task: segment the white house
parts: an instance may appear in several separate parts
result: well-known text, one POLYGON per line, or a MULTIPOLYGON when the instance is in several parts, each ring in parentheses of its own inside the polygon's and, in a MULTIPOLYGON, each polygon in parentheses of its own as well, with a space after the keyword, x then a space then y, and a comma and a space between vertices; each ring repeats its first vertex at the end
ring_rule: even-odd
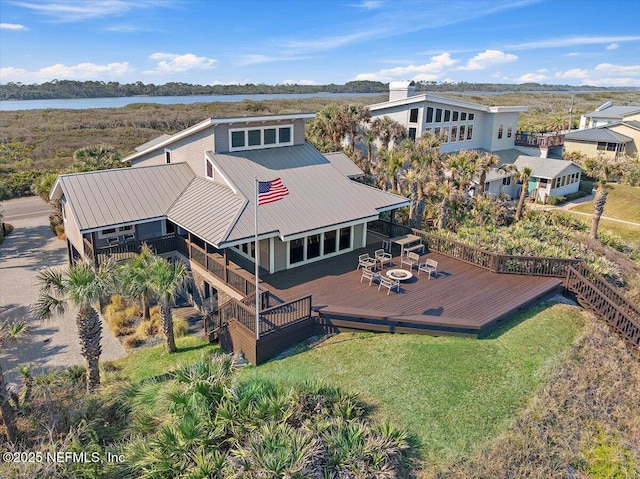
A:
POLYGON ((547 200, 549 196, 564 196, 578 191, 581 177, 581 167, 574 162, 556 159, 533 157, 522 155, 514 163, 517 168, 521 171, 526 167, 531 168, 532 172, 527 187, 527 191, 529 195, 533 195, 538 200, 546 204, 547 200))
POLYGON ((445 134, 445 142, 440 146, 443 153, 466 149, 482 149, 492 152, 514 148, 515 137, 519 114, 528 110, 526 106, 497 106, 493 107, 442 97, 428 93, 416 94, 414 82, 390 82, 389 101, 367 106, 371 112, 372 119, 387 116, 405 126, 409 137, 415 139, 428 131, 445 134))

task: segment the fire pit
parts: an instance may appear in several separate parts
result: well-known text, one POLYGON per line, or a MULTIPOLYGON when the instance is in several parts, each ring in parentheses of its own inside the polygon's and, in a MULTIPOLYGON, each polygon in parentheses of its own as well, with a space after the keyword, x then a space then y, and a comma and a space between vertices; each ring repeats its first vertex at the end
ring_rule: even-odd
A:
POLYGON ((386 272, 386 276, 394 280, 403 281, 407 281, 413 277, 413 273, 410 271, 402 269, 391 269, 386 272))

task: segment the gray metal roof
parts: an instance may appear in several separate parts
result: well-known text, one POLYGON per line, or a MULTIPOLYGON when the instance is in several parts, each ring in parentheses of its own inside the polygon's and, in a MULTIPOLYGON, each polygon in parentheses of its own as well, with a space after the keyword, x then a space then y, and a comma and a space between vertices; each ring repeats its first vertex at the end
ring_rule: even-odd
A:
POLYGON ((629 106, 611 106, 602 110, 596 110, 586 114, 585 116, 594 118, 615 119, 622 119, 624 116, 638 112, 640 112, 640 106, 636 105, 629 106))
POLYGON ((141 145, 137 146, 134 150, 137 152, 141 151, 146 150, 156 145, 161 143, 171 137, 172 136, 167 134, 163 134, 153 139, 152 139, 141 145))
POLYGON ((516 160, 514 164, 521 170, 525 167, 530 167, 532 170, 532 176, 550 179, 565 175, 570 172, 580 171, 580 166, 575 163, 570 161, 546 158, 534 157, 523 155, 516 160))
POLYGON ((519 156, 523 155, 523 152, 519 150, 514 148, 496 151, 491 152, 483 148, 473 149, 481 154, 488 153, 498 156, 500 159, 500 164, 513 164, 519 156))
POLYGON ((334 152, 332 153, 326 153, 322 155, 329 160, 333 166, 345 176, 352 178, 362 177, 364 173, 348 156, 342 152, 334 152))
POLYGON ((201 177, 195 177, 182 194, 168 210, 167 217, 172 221, 212 244, 217 245, 222 241, 240 213, 247 204, 247 200, 234 194, 232 190, 226 186, 201 177))
POLYGON ((254 174, 261 182, 281 178, 290 194, 279 201, 261 206, 259 210, 259 234, 277 233, 285 240, 296 234, 370 217, 377 217, 380 211, 409 204, 406 198, 363 185, 348 179, 326 158, 308 143, 303 145, 220 154, 206 153, 242 196, 248 199, 248 204, 229 233, 227 240, 231 241, 251 237, 254 233, 254 174))
POLYGON ((615 143, 627 143, 633 141, 633 139, 625 135, 612 131, 605 127, 595 127, 597 128, 592 128, 574 131, 570 132, 565 135, 565 140, 586 141, 612 142, 615 143))
POLYGON ((52 193, 52 198, 60 198, 63 192, 68 200, 80 230, 84 231, 119 224, 144 220, 164 216, 171 205, 180 195, 195 175, 187 163, 177 163, 175 164, 105 170, 59 176, 52 193))

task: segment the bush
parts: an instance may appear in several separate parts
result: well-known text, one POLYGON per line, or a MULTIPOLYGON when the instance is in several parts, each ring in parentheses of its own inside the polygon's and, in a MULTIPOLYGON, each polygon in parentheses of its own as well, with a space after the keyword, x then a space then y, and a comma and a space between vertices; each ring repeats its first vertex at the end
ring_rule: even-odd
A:
POLYGON ((593 191, 593 186, 595 182, 591 180, 581 179, 579 186, 579 190, 589 194, 593 191))
POLYGON ((174 319, 173 325, 173 329, 175 337, 184 337, 188 333, 188 329, 189 327, 187 321, 181 318, 176 318, 178 319, 174 319))
POLYGON ((565 201, 567 197, 563 196, 549 196, 547 199, 547 204, 552 205, 550 206, 555 206, 565 201))
POLYGON ((589 193, 584 191, 579 190, 579 191, 565 195, 565 197, 567 201, 571 201, 580 198, 587 196, 588 196, 589 193))
POLYGON ((159 331, 160 327, 160 318, 158 314, 153 314, 149 320, 143 320, 138 326, 135 333, 138 337, 143 338, 149 338, 157 335, 159 331))
POLYGON ((136 348, 144 344, 144 339, 140 337, 136 334, 132 334, 123 340, 123 344, 126 348, 133 349, 131 348, 136 348))

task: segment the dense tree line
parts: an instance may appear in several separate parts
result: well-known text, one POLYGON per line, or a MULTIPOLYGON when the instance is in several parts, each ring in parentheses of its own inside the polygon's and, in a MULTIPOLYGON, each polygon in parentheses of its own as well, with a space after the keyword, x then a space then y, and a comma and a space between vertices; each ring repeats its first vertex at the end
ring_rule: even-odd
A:
MULTIPOLYGON (((385 93, 388 89, 388 84, 376 81, 352 81, 342 84, 309 85, 287 84, 256 84, 198 85, 180 82, 172 82, 161 85, 147 84, 140 82, 122 84, 118 82, 53 80, 40 84, 26 84, 10 82, 6 84, 0 84, 0 100, 69 99, 144 96, 230 95, 235 94, 296 94, 328 92, 333 93, 385 93)), ((601 91, 609 89, 602 87, 539 84, 535 83, 511 84, 452 82, 432 82, 418 81, 416 85, 416 91, 453 92, 524 92, 547 91, 601 91)))
POLYGON ((54 80, 40 84, 9 83, 0 85, 0 100, 68 99, 81 98, 125 97, 138 96, 176 96, 209 95, 256 94, 265 94, 318 93, 322 92, 339 93, 367 93, 386 92, 388 87, 385 83, 368 81, 354 81, 341 85, 334 84, 322 85, 310 85, 282 84, 274 85, 260 84, 200 85, 177 82, 171 82, 163 85, 145 84, 139 81, 135 83, 121 84, 117 82, 89 81, 54 80))

